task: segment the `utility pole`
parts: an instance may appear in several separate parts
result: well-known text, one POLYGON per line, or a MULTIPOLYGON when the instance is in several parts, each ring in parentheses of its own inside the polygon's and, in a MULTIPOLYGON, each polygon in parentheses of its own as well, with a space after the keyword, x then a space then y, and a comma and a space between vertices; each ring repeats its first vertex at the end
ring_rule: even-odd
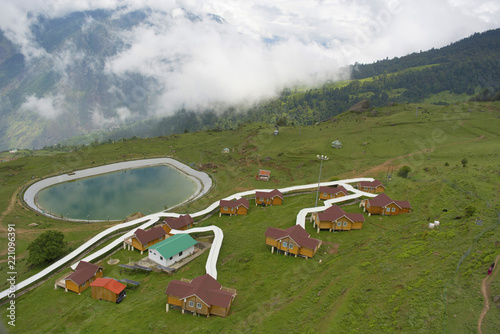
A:
POLYGON ((327 156, 321 155, 322 156, 318 155, 317 154, 317 158, 320 159, 320 169, 318 182, 317 193, 315 205, 315 207, 317 206, 318 198, 319 198, 319 194, 320 182, 321 178, 322 164, 324 160, 328 160, 329 158, 327 156))

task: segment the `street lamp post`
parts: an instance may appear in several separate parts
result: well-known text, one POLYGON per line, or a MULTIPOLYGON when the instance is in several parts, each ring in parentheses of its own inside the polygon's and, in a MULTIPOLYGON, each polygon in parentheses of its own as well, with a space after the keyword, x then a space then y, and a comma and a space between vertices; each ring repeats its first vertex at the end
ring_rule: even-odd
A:
POLYGON ((317 158, 320 159, 320 169, 318 183, 317 194, 316 199, 315 206, 316 208, 318 200, 319 196, 319 192, 320 184, 321 177, 322 163, 324 160, 328 160, 329 158, 327 156, 321 155, 322 156, 318 155, 317 154, 317 158))

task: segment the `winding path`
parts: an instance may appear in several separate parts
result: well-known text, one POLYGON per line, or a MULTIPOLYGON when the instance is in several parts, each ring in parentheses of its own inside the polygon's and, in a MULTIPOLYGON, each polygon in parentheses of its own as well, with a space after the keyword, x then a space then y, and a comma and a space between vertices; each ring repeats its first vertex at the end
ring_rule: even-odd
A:
MULTIPOLYGON (((153 224, 161 217, 177 217, 181 215, 177 213, 172 213, 158 212, 147 216, 124 223, 113 226, 101 232, 61 259, 38 273, 15 285, 15 292, 33 283, 69 262, 96 243, 98 241, 113 232, 129 227, 139 225, 103 248, 82 259, 83 260, 89 262, 98 258, 122 244, 123 240, 131 236, 137 228, 145 229, 153 224)), ((359 191, 347 183, 356 183, 362 181, 373 181, 373 178, 357 178, 338 181, 324 182, 319 185, 323 186, 342 185, 354 194, 326 201, 324 206, 311 208, 301 209, 297 217, 296 224, 305 227, 305 218, 307 213, 314 212, 323 211, 333 203, 344 201, 363 196, 372 197, 377 195, 359 191)), ((206 227, 193 228, 185 231, 172 230, 171 233, 175 234, 180 233, 193 233, 210 231, 214 232, 215 236, 214 241, 210 250, 206 265, 206 272, 217 280, 217 274, 216 265, 223 238, 223 232, 218 226, 208 226, 206 227)), ((318 183, 296 186, 278 189, 283 193, 300 190, 315 189, 318 187, 318 183)), ((256 191, 270 191, 273 189, 256 189, 234 194, 223 199, 226 200, 238 199, 244 196, 254 195, 256 191)), ((194 218, 205 215, 215 210, 219 207, 219 201, 216 201, 205 209, 190 215, 194 218)), ((13 291, 6 289, 0 293, 0 300, 8 296, 13 291)), ((74 270, 79 262, 72 264, 71 268, 74 270)))
POLYGON ((484 305, 478 321, 478 334, 482 334, 482 330, 481 328, 483 320, 490 308, 489 303, 488 289, 489 285, 488 278, 494 279, 493 278, 497 272, 497 264, 500 258, 500 254, 496 258, 495 262, 495 266, 492 274, 487 276, 482 280, 481 287, 481 292, 484 298, 484 305))

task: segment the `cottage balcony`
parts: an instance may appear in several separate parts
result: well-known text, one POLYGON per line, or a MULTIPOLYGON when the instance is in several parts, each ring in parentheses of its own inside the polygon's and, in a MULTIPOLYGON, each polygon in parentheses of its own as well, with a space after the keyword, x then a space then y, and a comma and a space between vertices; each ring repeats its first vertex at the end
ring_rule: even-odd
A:
POLYGON ((55 281, 54 288, 56 291, 58 287, 64 288, 67 293, 66 287, 66 283, 65 278, 66 278, 73 273, 71 272, 67 272, 69 273, 66 273, 55 281))

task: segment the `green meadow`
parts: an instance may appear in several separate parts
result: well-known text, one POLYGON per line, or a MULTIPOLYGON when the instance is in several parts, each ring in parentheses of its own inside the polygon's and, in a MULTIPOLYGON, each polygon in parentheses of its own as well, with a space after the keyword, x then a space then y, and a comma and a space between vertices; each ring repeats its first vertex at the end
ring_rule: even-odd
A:
MULTIPOLYGON (((110 257, 123 263, 141 259, 140 253, 120 249, 100 260, 106 277, 127 278, 141 282, 137 289, 127 289, 127 296, 121 304, 92 300, 89 288, 80 296, 62 289, 54 290, 54 281, 69 270, 65 266, 39 286, 16 298, 16 327, 6 326, 11 333, 130 333, 135 332, 162 333, 166 331, 207 333, 477 333, 477 323, 484 301, 479 288, 489 266, 500 253, 500 167, 500 103, 464 103, 442 106, 427 104, 403 104, 377 109, 378 115, 345 113, 329 121, 310 126, 280 127, 279 135, 273 136, 274 127, 267 124, 242 124, 234 131, 207 131, 147 139, 124 140, 91 146, 68 152, 20 152, 17 159, 0 163, 0 216, 3 228, 15 223, 18 282, 40 271, 42 267, 29 267, 26 262, 28 244, 44 231, 56 228, 64 233, 68 252, 115 222, 73 223, 45 218, 23 207, 16 192, 37 179, 84 168, 126 160, 170 156, 212 175, 215 187, 204 198, 175 209, 178 213, 193 213, 230 194, 256 188, 279 188, 317 182, 320 166, 319 153, 331 158, 322 165, 321 181, 361 177, 374 177, 385 183, 387 195, 396 200, 408 200, 414 209, 412 213, 395 217, 367 216, 362 230, 331 233, 327 231, 316 232, 308 221, 306 227, 311 236, 322 240, 323 244, 314 258, 308 260, 270 253, 263 234, 268 226, 286 228, 293 225, 300 209, 314 205, 316 195, 314 191, 286 196, 282 206, 256 207, 253 199, 247 216, 219 217, 218 213, 197 222, 197 226, 217 225, 224 231, 224 239, 218 262, 218 281, 224 286, 237 289, 237 296, 227 317, 194 317, 177 309, 165 313, 165 290, 170 280, 196 277, 205 273, 206 252, 173 275, 158 273, 129 273, 107 263, 110 257), (254 178, 260 168, 272 172, 270 182, 258 181, 254 178), (412 170, 407 178, 397 177, 397 169, 408 164, 412 170), (343 143, 343 149, 331 149, 331 142, 337 138, 343 143), (440 220, 440 227, 429 229, 428 223, 440 220), (465 215, 467 206, 476 208, 472 216, 465 215), (229 154, 220 153, 227 146, 229 154), (27 227, 35 221, 38 227, 27 227)), ((500 295, 499 279, 497 274, 490 284, 490 309, 481 325, 484 334, 498 331, 500 311, 493 302, 493 296, 500 295)), ((6 289, 7 257, 7 241, 3 232, 0 241, 0 289, 6 289)), ((353 201, 342 207, 348 212, 361 212, 358 202, 353 201)), ((3 324, 7 323, 5 303, 2 312, 3 324)))

